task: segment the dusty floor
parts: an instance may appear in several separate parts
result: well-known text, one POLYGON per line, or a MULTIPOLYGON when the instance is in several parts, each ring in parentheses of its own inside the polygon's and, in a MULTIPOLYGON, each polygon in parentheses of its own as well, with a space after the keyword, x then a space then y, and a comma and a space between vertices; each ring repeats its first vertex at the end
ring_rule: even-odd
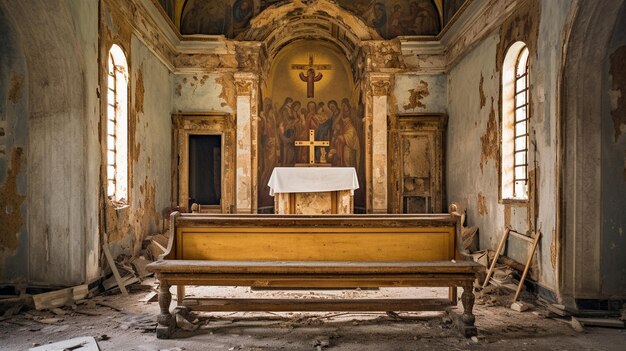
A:
MULTIPOLYGON (((519 313, 502 306, 510 296, 494 294, 477 299, 475 311, 479 336, 473 340, 461 337, 445 313, 401 313, 397 316, 380 313, 237 313, 202 314, 197 316, 200 328, 193 332, 178 331, 176 340, 157 340, 153 329, 159 304, 138 301, 147 295, 147 291, 137 291, 124 298, 120 295, 94 297, 72 307, 64 307, 65 315, 56 315, 49 311, 24 311, 8 320, 0 322, 0 350, 24 350, 34 346, 81 336, 92 336, 97 339, 101 350, 339 350, 517 350, 626 350, 626 329, 587 328, 581 333, 575 332, 565 321, 544 317, 545 311, 539 306, 528 312, 519 313)), ((422 297, 447 296, 446 289, 384 289, 368 291, 355 290, 341 291, 253 291, 241 288, 202 288, 188 289, 187 296, 234 296, 243 297, 262 296, 306 298, 339 296, 345 298, 418 296, 422 297)))

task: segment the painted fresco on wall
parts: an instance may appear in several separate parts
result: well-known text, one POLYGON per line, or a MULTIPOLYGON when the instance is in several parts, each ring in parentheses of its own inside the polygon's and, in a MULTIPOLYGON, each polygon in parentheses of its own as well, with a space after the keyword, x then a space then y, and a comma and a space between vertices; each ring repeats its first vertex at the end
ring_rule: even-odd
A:
MULTIPOLYGON (((390 39, 404 35, 437 35, 441 29, 441 18, 440 13, 434 0, 338 0, 339 5, 361 17, 367 24, 376 29, 383 38, 390 39)), ((262 11, 273 5, 285 2, 284 0, 234 0, 220 1, 198 0, 186 0, 182 8, 182 13, 180 17, 180 29, 182 34, 195 34, 224 35, 229 38, 233 38, 248 28, 251 19, 262 11)), ((159 0, 166 12, 173 11, 174 0, 159 0)))
POLYGON ((327 163, 333 167, 355 167, 361 188, 355 192, 355 208, 364 208, 364 135, 362 118, 363 112, 354 96, 354 85, 347 61, 331 44, 319 42, 300 42, 292 44, 281 52, 276 59, 270 74, 267 88, 262 90, 263 96, 259 114, 259 209, 268 213, 273 207, 273 198, 269 196, 268 182, 274 167, 292 167, 297 164, 309 164, 309 148, 295 145, 295 141, 307 141, 312 129, 316 141, 329 141, 329 147, 315 147, 315 163, 327 163), (313 76, 320 79, 315 81, 306 78, 313 76))
POLYGON ((444 23, 447 25, 453 17, 456 14, 466 1, 467 0, 447 0, 443 2, 444 8, 444 23))
POLYGON ((180 26, 181 34, 203 34, 216 35, 223 34, 226 28, 227 8, 226 2, 220 1, 192 0, 187 0, 183 8, 181 16, 181 24, 180 26))
POLYGON ((175 4, 176 0, 159 0, 159 3, 167 15, 172 21, 174 24, 175 22, 175 4))
POLYGON ((261 0, 260 3, 261 4, 260 9, 261 11, 273 5, 279 3, 283 3, 287 1, 283 0, 261 0))
POLYGON ((400 36, 407 35, 437 35, 441 29, 441 24, 439 12, 433 0, 338 0, 339 4, 345 8, 361 16, 366 22, 369 25, 376 29, 383 38, 390 39, 400 36))

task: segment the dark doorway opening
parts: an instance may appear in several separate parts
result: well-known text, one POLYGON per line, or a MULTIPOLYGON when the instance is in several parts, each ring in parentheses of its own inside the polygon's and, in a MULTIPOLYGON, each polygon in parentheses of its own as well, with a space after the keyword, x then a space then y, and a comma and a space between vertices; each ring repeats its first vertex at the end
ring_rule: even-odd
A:
POLYGON ((195 203, 202 206, 214 206, 219 207, 221 203, 221 156, 222 152, 220 135, 190 135, 189 140, 189 208, 195 203))

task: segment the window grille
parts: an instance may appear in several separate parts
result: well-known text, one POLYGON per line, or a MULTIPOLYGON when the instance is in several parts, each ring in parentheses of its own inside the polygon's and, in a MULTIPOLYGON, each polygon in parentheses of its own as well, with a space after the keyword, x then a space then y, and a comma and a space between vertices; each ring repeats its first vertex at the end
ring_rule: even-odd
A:
POLYGON ((529 113, 529 65, 528 60, 529 52, 526 46, 520 52, 516 60, 515 75, 515 91, 514 130, 514 146, 513 181, 514 185, 513 190, 513 198, 526 197, 528 193, 528 161, 529 139, 528 127, 529 113))

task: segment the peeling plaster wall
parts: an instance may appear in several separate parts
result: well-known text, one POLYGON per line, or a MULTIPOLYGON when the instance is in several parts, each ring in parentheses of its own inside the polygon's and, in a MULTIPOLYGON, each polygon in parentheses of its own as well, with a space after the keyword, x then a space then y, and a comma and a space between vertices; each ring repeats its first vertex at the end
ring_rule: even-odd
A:
POLYGON ((613 31, 613 37, 603 69, 603 84, 601 134, 601 192, 602 204, 601 213, 602 239, 600 268, 601 272, 601 284, 604 295, 623 296, 626 291, 626 257, 623 253, 626 249, 626 217, 624 207, 626 200, 626 71, 625 67, 626 59, 626 7, 623 7, 617 23, 613 31))
POLYGON ((145 235, 163 231, 163 211, 170 206, 171 182, 171 147, 172 125, 171 119, 172 103, 171 95, 172 77, 169 71, 152 53, 144 44, 133 35, 131 42, 131 60, 133 64, 130 81, 133 100, 130 106, 133 126, 129 131, 134 130, 133 144, 129 148, 134 151, 130 159, 132 170, 132 180, 130 198, 130 223, 133 233, 134 248, 135 254, 141 247, 141 241, 145 235))
POLYGON ((234 79, 232 73, 208 73, 177 74, 173 80, 173 100, 174 110, 178 112, 221 112, 234 113, 236 105, 236 93, 234 83, 234 79))
POLYGON ((449 92, 448 121, 447 170, 448 202, 457 202, 461 208, 467 210, 468 225, 478 226, 480 231, 480 248, 494 248, 504 225, 504 210, 498 203, 498 185, 497 154, 484 160, 481 136, 485 135, 491 114, 495 115, 498 110, 498 77, 495 67, 495 57, 496 47, 499 40, 497 34, 493 34, 482 42, 450 71, 448 85, 449 92), (481 107, 481 93, 487 96, 488 103, 481 107), (482 78, 483 84, 480 90, 478 85, 482 78))
MULTIPOLYGON (((99 160, 89 155, 94 142, 94 114, 97 109, 96 97, 97 45, 97 0, 74 1, 56 0, 43 2, 26 0, 20 2, 0 1, 1 23, 10 25, 2 27, 0 35, 4 40, 20 43, 13 53, 2 60, 2 67, 11 69, 23 77, 14 76, 6 80, 4 72, 0 76, 1 87, 9 82, 8 104, 3 108, 2 117, 11 123, 4 141, 11 149, 4 160, 12 160, 0 172, 4 186, 2 197, 13 215, 2 219, 0 227, 11 231, 20 224, 16 250, 0 265, 0 282, 57 285, 74 285, 95 277, 98 269, 95 262, 98 233, 93 217, 97 202, 98 180, 94 173, 99 160), (15 57, 20 57, 21 65, 10 68, 15 57)), ((3 257, 8 251, 1 249, 3 257)))
POLYGON ((28 246, 27 221, 28 215, 26 197, 27 191, 26 176, 27 160, 25 155, 27 147, 27 103, 28 95, 27 68, 25 63, 24 52, 18 41, 18 37, 5 14, 0 7, 0 210, 0 267, 0 282, 15 282, 24 281, 28 275, 28 246))
MULTIPOLYGON (((105 90, 108 53, 113 43, 121 46, 125 52, 129 68, 128 83, 129 88, 128 111, 128 166, 129 186, 126 206, 116 207, 102 194, 101 202, 104 209, 101 226, 106 235, 102 240, 108 244, 114 257, 123 254, 131 256, 140 252, 143 238, 147 235, 160 233, 165 230, 164 213, 170 206, 171 185, 172 96, 173 76, 169 69, 155 53, 163 53, 159 35, 153 24, 144 18, 144 14, 136 9, 136 3, 116 0, 102 0, 101 33, 101 40, 99 44, 101 59, 101 68, 100 79, 105 90), (138 21, 143 26, 136 26, 138 21)), ((107 145, 102 126, 100 132, 102 136, 98 151, 103 155, 107 145)), ((106 182, 106 168, 102 166, 101 182, 106 182)), ((106 112, 106 99, 102 99, 101 108, 106 112)), ((104 121, 107 117, 103 114, 99 120, 104 121)))
MULTIPOLYGON (((531 278, 551 290, 556 291, 556 241, 555 234, 557 210, 556 205, 556 122, 559 92, 557 82, 561 64, 561 52, 564 38, 563 34, 571 2, 566 0, 544 1, 530 0, 512 15, 515 20, 516 12, 525 22, 518 25, 512 19, 508 28, 497 28, 450 70, 448 80, 448 102, 449 112, 447 174, 449 201, 458 203, 468 211, 468 224, 478 226, 480 231, 480 247, 494 249, 507 224, 520 233, 534 229, 534 213, 538 214, 537 229, 543 234, 531 268, 531 278), (531 115, 530 128, 536 132, 535 140, 537 144, 537 169, 535 165, 532 147, 529 156, 529 174, 532 179, 536 173, 537 191, 531 190, 531 198, 528 204, 503 204, 499 202, 499 179, 500 81, 501 61, 509 44, 515 41, 515 36, 524 34, 530 36, 531 58, 531 115), (534 206, 535 195, 538 206, 534 206)), ((507 254, 518 261, 525 262, 530 246, 527 242, 514 238, 510 238, 507 254)))
POLYGON ((395 74, 395 86, 393 92, 396 102, 396 108, 398 113, 445 113, 447 109, 447 82, 445 74, 427 75, 405 74, 395 74))

